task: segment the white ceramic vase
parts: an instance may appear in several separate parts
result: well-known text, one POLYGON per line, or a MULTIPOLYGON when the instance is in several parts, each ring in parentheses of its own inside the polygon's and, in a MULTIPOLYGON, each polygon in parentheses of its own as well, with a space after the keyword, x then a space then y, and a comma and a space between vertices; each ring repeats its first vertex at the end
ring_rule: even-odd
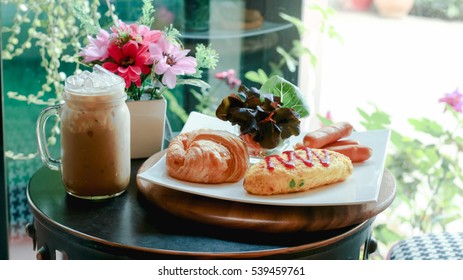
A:
POLYGON ((152 100, 128 101, 127 102, 131 117, 131 158, 134 159, 147 158, 160 151, 163 149, 165 129, 167 101, 162 97, 161 99, 152 100))

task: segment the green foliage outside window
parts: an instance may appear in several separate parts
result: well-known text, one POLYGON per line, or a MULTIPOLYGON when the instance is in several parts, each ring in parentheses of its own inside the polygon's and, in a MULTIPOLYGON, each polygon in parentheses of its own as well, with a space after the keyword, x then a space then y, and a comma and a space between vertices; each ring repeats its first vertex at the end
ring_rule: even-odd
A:
MULTIPOLYGON (((276 76, 284 76, 283 69, 286 68, 289 72, 294 73, 297 69, 300 60, 308 56, 309 64, 314 68, 317 64, 317 54, 315 53, 298 39, 297 39, 292 42, 293 46, 291 49, 287 50, 279 46, 275 49, 280 57, 275 61, 269 61, 271 72, 267 73, 261 68, 245 73, 245 77, 252 82, 263 84, 269 77, 276 76)), ((335 11, 330 7, 317 4, 309 4, 308 9, 316 14, 320 15, 320 23, 319 32, 327 36, 331 39, 335 39, 342 42, 342 38, 331 21, 335 13, 335 11)), ((292 24, 296 27, 300 38, 301 38, 310 31, 311 27, 306 25, 303 21, 298 18, 292 16, 284 13, 279 13, 280 17, 292 24)))
POLYGON ((425 17, 440 18, 448 20, 463 20, 463 0, 415 0, 414 6, 411 12, 412 15, 424 16, 425 17))
MULTIPOLYGON (((390 247, 398 241, 417 235, 434 232, 450 231, 452 223, 463 224, 463 131, 461 125, 463 121, 463 113, 457 111, 448 105, 443 114, 434 118, 410 118, 408 122, 412 129, 409 134, 401 133, 395 130, 390 115, 374 105, 370 113, 362 109, 357 109, 362 119, 361 124, 366 130, 391 129, 390 145, 386 162, 386 167, 395 177, 397 184, 397 195, 391 206, 380 215, 387 217, 385 222, 376 223, 373 235, 380 243, 379 258, 384 257, 390 247)), ((327 119, 320 117, 324 123, 331 123, 327 119)))

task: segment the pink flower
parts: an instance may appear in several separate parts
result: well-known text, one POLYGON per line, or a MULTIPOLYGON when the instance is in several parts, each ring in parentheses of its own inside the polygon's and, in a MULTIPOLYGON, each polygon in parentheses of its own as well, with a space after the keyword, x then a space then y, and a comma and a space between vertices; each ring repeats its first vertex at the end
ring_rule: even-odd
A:
POLYGON ((141 36, 142 40, 141 44, 146 44, 155 43, 158 41, 162 34, 162 32, 158 30, 150 30, 149 26, 141 25, 138 28, 138 34, 141 36))
POLYGON ((149 58, 149 54, 147 50, 148 46, 144 45, 139 45, 134 41, 128 41, 122 48, 115 44, 111 44, 108 48, 109 56, 114 61, 107 62, 103 64, 103 67, 125 79, 126 88, 130 87, 131 83, 134 82, 139 88, 141 85, 141 74, 147 74, 151 71, 148 65, 149 58))
POLYGON ((195 58, 186 56, 190 50, 182 50, 177 45, 170 43, 165 37, 161 37, 156 44, 149 44, 150 62, 155 64, 154 67, 154 72, 158 75, 163 75, 161 82, 169 88, 173 88, 176 86, 177 76, 187 74, 195 74, 197 63, 195 58))
POLYGON ((108 32, 104 30, 100 30, 99 34, 94 38, 88 36, 90 43, 84 48, 81 50, 83 51, 78 54, 83 57, 83 63, 87 63, 95 61, 103 61, 109 57, 109 53, 107 51, 109 44, 109 38, 110 36, 108 32))
POLYGON ((450 93, 446 93, 443 97, 439 99, 439 102, 442 102, 447 104, 452 107, 455 111, 460 112, 462 112, 463 110, 463 94, 459 92, 458 87, 454 92, 450 93))
POLYGON ((229 69, 229 70, 217 73, 215 76, 217 79, 221 80, 225 80, 227 84, 230 88, 231 89, 235 88, 237 86, 241 85, 241 80, 236 77, 236 74, 234 69, 229 69))
POLYGON ((118 20, 118 25, 115 25, 110 28, 113 33, 116 34, 117 37, 127 37, 127 36, 134 41, 137 35, 137 28, 135 24, 128 25, 122 21, 120 20, 118 20))
POLYGON ((158 30, 150 30, 149 26, 133 24, 128 25, 119 19, 118 26, 111 27, 112 32, 117 35, 117 41, 116 43, 120 45, 124 45, 127 41, 132 40, 136 41, 137 43, 144 44, 155 43, 161 36, 162 32, 158 30))
POLYGON ((333 119, 331 111, 327 111, 325 115, 325 118, 328 120, 333 121, 333 119))
POLYGON ((159 18, 161 22, 168 24, 173 23, 175 15, 170 11, 163 6, 158 9, 158 18, 159 18))

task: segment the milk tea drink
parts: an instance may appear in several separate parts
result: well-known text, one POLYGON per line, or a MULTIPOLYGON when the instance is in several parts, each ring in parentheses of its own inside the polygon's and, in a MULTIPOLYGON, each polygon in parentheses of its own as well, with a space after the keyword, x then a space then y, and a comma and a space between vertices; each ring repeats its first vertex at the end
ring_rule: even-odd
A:
POLYGON ((84 72, 80 75, 68 77, 65 82, 64 102, 57 111, 60 117, 61 133, 61 160, 51 159, 52 165, 47 164, 47 159, 42 155, 43 162, 53 169, 60 168, 64 187, 68 193, 77 197, 91 199, 98 199, 116 196, 124 192, 128 185, 130 178, 130 115, 126 103, 125 83, 123 79, 101 68, 94 68, 94 72, 84 72), (53 164, 54 160, 58 164, 53 164))

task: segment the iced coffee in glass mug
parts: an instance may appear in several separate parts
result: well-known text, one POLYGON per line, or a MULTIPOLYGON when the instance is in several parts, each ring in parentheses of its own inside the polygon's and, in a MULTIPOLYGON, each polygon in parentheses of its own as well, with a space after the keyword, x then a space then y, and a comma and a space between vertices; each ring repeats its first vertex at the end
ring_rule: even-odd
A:
POLYGON ((122 78, 97 65, 92 72, 85 71, 78 75, 71 76, 66 79, 63 97, 65 103, 47 108, 40 113, 37 122, 37 135, 39 150, 42 160, 50 169, 61 171, 62 179, 65 189, 69 194, 80 198, 91 199, 102 199, 116 196, 126 191, 130 178, 130 115, 126 103, 125 83, 122 78), (61 159, 52 158, 47 147, 45 126, 47 119, 52 116, 60 117, 61 143, 61 159))

